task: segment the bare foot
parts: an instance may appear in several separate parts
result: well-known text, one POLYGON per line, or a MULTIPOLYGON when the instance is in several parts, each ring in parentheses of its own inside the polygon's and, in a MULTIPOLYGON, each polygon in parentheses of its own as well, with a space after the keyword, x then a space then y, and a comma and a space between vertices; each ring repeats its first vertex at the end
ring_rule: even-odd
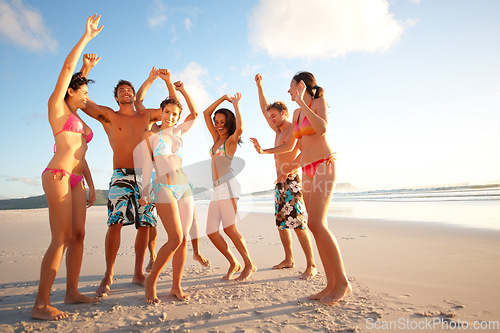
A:
POLYGON ((146 276, 141 272, 141 274, 139 275, 134 275, 132 281, 132 283, 140 285, 145 285, 146 276))
POLYGON ((291 260, 284 259, 281 263, 273 266, 272 269, 279 269, 294 268, 294 262, 291 260))
POLYGON ((231 265, 227 273, 222 279, 224 281, 230 280, 232 276, 233 275, 237 272, 239 272, 242 268, 240 264, 236 262, 234 265, 231 265))
POLYGON ((96 292, 97 297, 101 297, 108 296, 109 292, 110 292, 110 288, 112 284, 112 277, 107 277, 105 276, 101 282, 101 283, 96 292))
POLYGON ((332 289, 333 291, 333 287, 330 287, 328 286, 320 292, 316 294, 309 296, 308 299, 313 300, 320 300, 324 297, 329 294, 332 289))
POLYGON ((206 259, 200 254, 193 254, 193 258, 194 260, 199 262, 202 266, 206 267, 210 267, 211 265, 210 261, 206 259))
POLYGON ((183 301, 187 300, 191 297, 189 295, 185 294, 181 288, 176 288, 172 287, 170 294, 170 296, 173 296, 177 298, 178 300, 183 301))
POLYGON ((31 313, 31 317, 35 319, 46 320, 58 320, 66 318, 70 315, 69 314, 65 312, 63 312, 54 307, 50 305, 43 306, 39 306, 35 305, 33 308, 31 313))
POLYGON ((242 272, 236 279, 238 281, 243 281, 247 280, 250 276, 251 275, 257 271, 257 267, 252 263, 252 265, 250 266, 246 266, 242 272))
POLYGON ((65 297, 64 303, 67 304, 71 304, 90 303, 96 303, 100 301, 100 297, 89 297, 79 293, 75 294, 71 294, 71 295, 67 293, 65 297))
POLYGON ((301 274, 300 279, 309 280, 315 277, 318 273, 318 272, 315 266, 308 266, 305 271, 301 274))
POLYGON ((338 302, 347 295, 352 292, 352 288, 349 282, 347 285, 343 285, 337 284, 330 293, 321 298, 321 303, 325 304, 326 305, 332 305, 338 302))
POLYGON ((145 288, 145 295, 146 303, 148 304, 155 305, 161 303, 161 302, 157 296, 156 291, 156 285, 154 282, 152 283, 148 281, 150 279, 147 279, 144 284, 145 288))
POLYGON ((155 260, 154 261, 151 257, 149 261, 149 262, 146 268, 145 267, 145 272, 147 273, 151 273, 153 264, 154 264, 155 260))

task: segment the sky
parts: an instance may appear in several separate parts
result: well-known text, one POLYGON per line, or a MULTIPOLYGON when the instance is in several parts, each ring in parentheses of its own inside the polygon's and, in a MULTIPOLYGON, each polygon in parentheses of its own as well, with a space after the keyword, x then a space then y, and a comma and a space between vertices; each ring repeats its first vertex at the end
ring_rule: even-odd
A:
MULTIPOLYGON (((112 0, 64 1, 0 0, 0 91, 2 103, 0 110, 0 198, 16 198, 43 194, 40 175, 52 157, 54 140, 47 118, 47 103, 65 58, 84 32, 87 17, 95 13, 102 15, 103 31, 86 46, 84 53, 94 53, 103 58, 88 76, 96 82, 88 87, 90 98, 97 103, 117 109, 112 89, 120 79, 130 80, 138 90, 153 66, 170 69, 174 80, 182 80, 201 112, 222 95, 242 92, 241 107, 244 125, 243 143, 235 154, 246 164, 238 177, 246 193, 274 188, 275 173, 273 155, 257 155, 248 138, 257 137, 264 148, 273 147, 274 134, 261 114, 254 77, 259 72, 263 77, 264 91, 269 101, 283 100, 291 110, 298 107, 287 92, 292 76, 299 71, 311 71, 324 91, 329 107, 328 141, 337 155, 337 182, 351 184, 361 189, 382 189, 454 184, 474 184, 500 181, 500 39, 500 1, 429 0, 326 0, 184 1, 154 0, 150 1, 112 0)), ((79 110, 80 117, 95 131, 86 156, 97 189, 107 189, 112 171, 112 152, 102 125, 79 110)), ((213 143, 201 116, 195 126, 184 138, 184 165, 207 166, 208 151, 213 143)), ((143 104, 156 109, 168 92, 160 78, 152 85, 143 104)), ((226 101, 222 106, 232 108, 226 101)))

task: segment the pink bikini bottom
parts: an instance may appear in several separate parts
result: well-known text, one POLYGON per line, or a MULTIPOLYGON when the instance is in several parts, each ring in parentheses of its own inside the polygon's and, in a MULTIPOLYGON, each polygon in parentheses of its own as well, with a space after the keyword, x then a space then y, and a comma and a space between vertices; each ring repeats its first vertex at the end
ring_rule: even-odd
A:
POLYGON ((42 176, 46 171, 51 171, 51 172, 54 176, 55 181, 58 173, 60 173, 62 177, 57 180, 61 180, 62 178, 65 174, 69 175, 70 179, 70 183, 71 189, 72 189, 82 181, 83 181, 83 175, 79 175, 79 176, 72 174, 68 172, 63 169, 55 169, 47 168, 42 172, 42 176))
POLYGON ((328 157, 314 162, 304 166, 302 168, 303 173, 312 178, 313 178, 318 167, 322 162, 327 161, 327 165, 328 164, 332 163, 335 159, 335 152, 328 157))

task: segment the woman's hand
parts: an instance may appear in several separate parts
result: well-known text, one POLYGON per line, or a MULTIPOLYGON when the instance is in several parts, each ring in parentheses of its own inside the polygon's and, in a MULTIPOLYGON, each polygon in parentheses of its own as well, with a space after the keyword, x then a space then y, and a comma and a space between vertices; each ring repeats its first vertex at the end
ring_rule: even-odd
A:
POLYGON ((101 17, 101 15, 97 16, 97 14, 93 14, 95 15, 91 16, 87 19, 85 36, 86 35, 90 40, 99 34, 103 27, 98 28, 99 21, 101 17))
POLYGON ((299 101, 303 101, 304 94, 306 90, 306 86, 302 79, 298 84, 298 88, 295 92, 294 98, 295 102, 299 103, 299 101))
POLYGON ((182 93, 185 91, 184 84, 182 81, 176 81, 174 84, 176 90, 182 93))
POLYGON ((241 93, 237 92, 232 98, 230 95, 229 100, 233 105, 234 107, 238 107, 237 106, 242 97, 241 93))
POLYGON ((83 59, 83 67, 90 69, 97 65, 97 64, 101 58, 96 56, 98 55, 89 53, 90 54, 84 54, 83 59))
POLYGON ((89 193, 88 198, 86 202, 86 207, 88 208, 92 206, 95 202, 96 200, 95 189, 93 188, 89 188, 89 193))
POLYGON ((170 70, 166 69, 158 69, 157 72, 158 72, 158 76, 164 80, 164 81, 169 82, 171 81, 171 74, 170 70))
POLYGON ((147 196, 143 196, 139 199, 139 203, 141 206, 145 206, 149 204, 150 202, 148 197, 147 196))
POLYGON ((264 151, 261 147, 257 139, 255 138, 250 138, 250 140, 253 144, 255 149, 257 152, 257 153, 262 154, 264 153, 264 151))

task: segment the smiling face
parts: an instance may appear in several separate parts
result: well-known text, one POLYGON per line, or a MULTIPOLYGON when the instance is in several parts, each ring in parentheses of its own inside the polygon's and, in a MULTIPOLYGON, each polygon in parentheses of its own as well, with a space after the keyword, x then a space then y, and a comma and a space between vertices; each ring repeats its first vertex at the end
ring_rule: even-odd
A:
POLYGON ((165 105, 162 111, 162 127, 164 126, 168 127, 172 127, 176 124, 179 119, 181 111, 177 105, 170 103, 165 105))
POLYGON ((130 86, 126 85, 122 85, 118 87, 115 98, 118 103, 121 104, 130 104, 134 103, 135 99, 135 94, 134 89, 130 86))
POLYGON ((214 118, 214 124, 219 134, 219 136, 224 136, 222 135, 228 134, 228 129, 226 128, 226 124, 227 118, 226 120, 226 115, 222 113, 217 113, 214 118))
POLYGON ((75 90, 71 89, 73 88, 68 88, 67 92, 68 96, 67 98, 69 103, 74 103, 74 104, 77 108, 84 109, 86 106, 86 104, 89 99, 88 92, 88 88, 86 84, 82 85, 77 89, 75 90))
POLYGON ((296 91, 299 90, 298 83, 296 81, 292 80, 290 84, 290 88, 289 88, 288 92, 291 96, 292 101, 295 101, 295 96, 294 96, 296 91))

